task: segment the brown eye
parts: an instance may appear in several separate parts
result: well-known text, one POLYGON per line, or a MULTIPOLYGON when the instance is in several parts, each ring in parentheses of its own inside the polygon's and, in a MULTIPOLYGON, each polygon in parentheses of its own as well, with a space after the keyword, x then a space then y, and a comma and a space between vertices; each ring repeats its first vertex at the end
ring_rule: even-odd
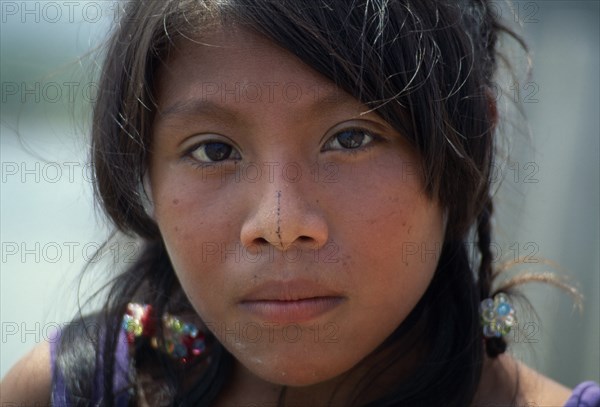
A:
POLYGON ((373 141, 374 137, 367 131, 359 129, 351 129, 349 130, 345 130, 338 133, 329 140, 326 146, 326 149, 333 150, 356 149, 367 145, 373 141))
POLYGON ((201 162, 217 162, 229 159, 238 159, 240 158, 239 154, 231 145, 221 142, 212 141, 214 142, 206 142, 197 146, 190 154, 193 158, 201 162))

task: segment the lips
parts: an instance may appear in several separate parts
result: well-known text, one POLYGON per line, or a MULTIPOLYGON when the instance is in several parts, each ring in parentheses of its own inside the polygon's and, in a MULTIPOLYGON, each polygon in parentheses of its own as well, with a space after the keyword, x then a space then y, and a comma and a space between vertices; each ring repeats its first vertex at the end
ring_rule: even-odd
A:
POLYGON ((273 281, 265 283, 252 290, 239 302, 239 306, 245 311, 262 320, 279 323, 297 323, 306 322, 317 318, 331 311, 341 305, 347 299, 339 291, 333 290, 313 282, 305 280, 295 280, 287 282, 279 281, 273 281))

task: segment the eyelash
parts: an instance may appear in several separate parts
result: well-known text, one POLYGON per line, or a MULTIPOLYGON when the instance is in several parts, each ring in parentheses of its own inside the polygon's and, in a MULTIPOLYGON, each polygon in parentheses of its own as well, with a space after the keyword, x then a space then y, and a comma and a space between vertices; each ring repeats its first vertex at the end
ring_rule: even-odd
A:
MULTIPOLYGON (((384 140, 380 135, 368 130, 360 128, 348 128, 338 132, 329 139, 327 141, 321 150, 322 152, 329 151, 342 151, 346 154, 354 155, 369 149, 375 144, 384 140), (350 132, 363 134, 367 139, 367 143, 353 148, 344 148, 341 144, 338 138, 341 135, 350 132), (331 146, 335 142, 342 148, 331 148, 331 146)), ((206 140, 191 147, 184 152, 183 157, 192 161, 192 163, 201 167, 215 165, 231 160, 230 156, 236 153, 239 158, 232 159, 236 161, 240 160, 239 153, 236 148, 225 142, 218 140, 206 140), (228 157, 222 160, 212 161, 203 161, 194 157, 194 153, 204 147, 205 147, 211 144, 221 144, 231 149, 228 157)), ((206 157, 206 152, 203 153, 206 157)))
POLYGON ((385 140, 378 134, 365 129, 359 128, 348 128, 338 132, 327 141, 321 151, 343 151, 348 154, 354 155, 364 151, 373 147, 375 143, 385 140), (368 139, 367 143, 353 148, 343 148, 339 142, 340 141, 336 139, 341 135, 348 132, 359 133, 367 137, 368 139), (342 148, 329 148, 327 147, 337 140, 338 145, 342 148))
MULTIPOLYGON (((236 148, 225 142, 218 140, 209 140, 196 144, 184 152, 184 157, 189 159, 195 164, 201 166, 205 166, 216 165, 223 162, 231 159, 230 157, 235 153, 239 158, 235 158, 234 161, 237 161, 241 159, 241 157, 239 157, 239 153, 236 148), (229 148, 230 150, 228 157, 222 160, 212 161, 204 161, 194 157, 194 153, 198 151, 203 147, 210 145, 211 144, 220 144, 229 148)), ((206 156, 206 152, 204 152, 204 156, 206 156)))

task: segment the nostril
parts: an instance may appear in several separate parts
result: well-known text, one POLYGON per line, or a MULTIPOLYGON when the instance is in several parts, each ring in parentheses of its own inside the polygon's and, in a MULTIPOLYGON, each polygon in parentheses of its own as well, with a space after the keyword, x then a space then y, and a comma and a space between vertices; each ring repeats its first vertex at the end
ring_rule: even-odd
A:
POLYGON ((256 239, 255 240, 255 244, 259 245, 263 245, 268 244, 270 243, 264 238, 260 237, 256 239))
POLYGON ((306 236, 299 236, 298 239, 300 242, 309 242, 314 240, 313 238, 306 236))

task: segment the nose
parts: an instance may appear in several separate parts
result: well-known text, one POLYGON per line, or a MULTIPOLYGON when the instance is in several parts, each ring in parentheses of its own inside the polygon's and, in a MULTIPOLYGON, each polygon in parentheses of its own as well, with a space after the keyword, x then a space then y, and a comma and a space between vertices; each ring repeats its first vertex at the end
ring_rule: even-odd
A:
POLYGON ((268 183, 268 187, 257 197, 250 214, 244 222, 241 231, 241 242, 244 247, 261 246, 269 244, 282 251, 286 250, 295 245, 301 245, 311 250, 319 249, 327 243, 328 237, 328 226, 324 215, 318 206, 316 199, 310 200, 310 195, 301 190, 301 185, 285 182, 279 183, 268 183))

